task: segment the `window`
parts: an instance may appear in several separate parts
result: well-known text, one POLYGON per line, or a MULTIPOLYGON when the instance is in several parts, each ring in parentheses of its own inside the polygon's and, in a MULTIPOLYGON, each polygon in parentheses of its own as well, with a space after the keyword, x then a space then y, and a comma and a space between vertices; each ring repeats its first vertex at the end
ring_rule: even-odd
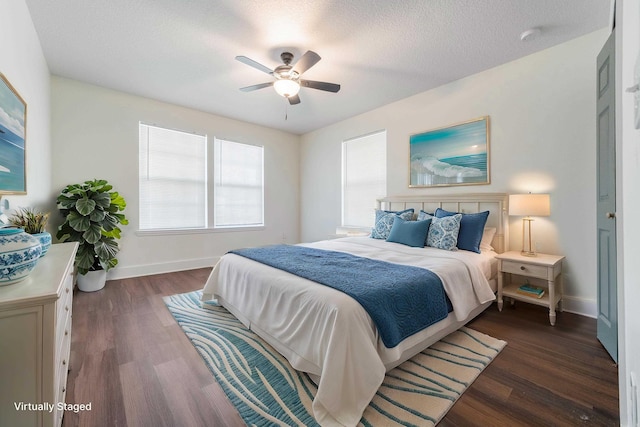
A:
POLYGON ((264 214, 263 210, 264 200, 263 157, 263 147, 233 142, 219 139, 215 139, 214 146, 214 228, 249 226, 264 226, 264 214))
POLYGON ((157 127, 140 123, 139 130, 139 167, 140 231, 149 231, 226 229, 240 227, 259 227, 264 225, 264 210, 263 147, 216 139, 208 141, 206 136, 157 127))
POLYGON ((381 131, 344 141, 343 148, 342 210, 342 226, 347 227, 370 227, 374 224, 375 212, 375 200, 386 195, 386 131, 381 131))
POLYGON ((204 136, 142 124, 139 127, 139 178, 140 222, 139 226, 140 230, 203 228, 207 228, 207 138, 204 136))

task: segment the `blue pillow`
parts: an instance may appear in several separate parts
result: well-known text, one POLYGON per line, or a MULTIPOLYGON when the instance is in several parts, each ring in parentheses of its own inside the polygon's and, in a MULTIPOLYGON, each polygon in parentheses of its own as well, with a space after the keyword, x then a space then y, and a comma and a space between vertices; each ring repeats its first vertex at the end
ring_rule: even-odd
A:
POLYGON ((396 215, 390 233, 386 241, 398 243, 414 247, 424 247, 428 231, 432 220, 430 219, 419 221, 407 221, 397 216, 396 215))
POLYGON ((426 211, 420 210, 418 214, 417 219, 419 221, 427 219, 430 219, 434 217, 434 214, 425 212, 426 211))
MULTIPOLYGON (((480 245, 486 222, 489 215, 489 211, 470 214, 462 213, 462 216, 458 238, 457 245, 459 249, 480 253, 480 245)), ((451 212, 438 208, 435 213, 435 217, 444 217, 458 214, 455 212, 451 212)))
POLYGON ((371 238, 380 239, 387 239, 391 230, 395 217, 398 216, 407 221, 413 218, 414 209, 412 208, 406 210, 397 212, 397 211, 376 210, 375 215, 375 223, 371 233, 371 238))
MULTIPOLYGON (((417 216, 417 220, 420 221, 434 218, 434 216, 432 213, 428 213, 422 210, 420 210, 417 216)), ((424 246, 427 246, 426 236, 425 239, 424 246)))
POLYGON ((456 248, 462 215, 459 214, 449 216, 433 218, 427 236, 427 246, 452 251, 456 250, 456 248))

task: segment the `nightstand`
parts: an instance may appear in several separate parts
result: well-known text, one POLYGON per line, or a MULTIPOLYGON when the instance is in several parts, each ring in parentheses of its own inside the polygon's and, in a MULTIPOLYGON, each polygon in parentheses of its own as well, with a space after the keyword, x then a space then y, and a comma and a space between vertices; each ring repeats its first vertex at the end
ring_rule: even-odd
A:
POLYGON ((549 320, 551 325, 555 325, 556 319, 556 306, 561 311, 561 302, 563 290, 562 285, 562 262, 565 257, 538 253, 535 257, 525 256, 516 251, 501 253, 495 257, 499 260, 498 291, 497 301, 500 312, 503 306, 503 297, 508 297, 520 301, 544 306, 549 308, 549 320), (519 285, 511 282, 511 274, 531 278, 547 280, 547 289, 541 298, 531 297, 517 292, 519 285))

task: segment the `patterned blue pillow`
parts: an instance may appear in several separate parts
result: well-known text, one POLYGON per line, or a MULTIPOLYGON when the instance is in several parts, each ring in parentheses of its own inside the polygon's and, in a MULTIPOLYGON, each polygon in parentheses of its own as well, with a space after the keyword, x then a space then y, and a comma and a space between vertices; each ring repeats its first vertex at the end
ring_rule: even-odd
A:
MULTIPOLYGON (((430 213, 420 210, 417 216, 417 220, 420 221, 433 219, 434 217, 434 215, 430 213)), ((427 240, 425 235, 425 241, 423 246, 427 246, 427 240)), ((428 232, 427 235, 428 237, 428 232)))
POLYGON ((408 221, 413 218, 414 209, 411 208, 403 211, 394 211, 376 210, 375 215, 376 213, 375 223, 371 233, 371 238, 380 239, 387 239, 390 233, 395 217, 397 216, 404 220, 408 221))
POLYGON ((453 251, 457 250, 457 240, 459 232, 462 215, 460 214, 455 214, 455 215, 438 218, 438 217, 433 218, 429 230, 427 237, 427 246, 433 247, 446 250, 453 251))
POLYGON ((431 213, 428 213, 422 210, 420 210, 419 214, 418 212, 417 220, 419 221, 433 218, 435 215, 431 213))
MULTIPOLYGON (((461 249, 480 253, 480 245, 484 231, 485 224, 489 215, 489 211, 482 212, 467 214, 462 212, 462 216, 458 238, 457 247, 461 249)), ((453 215, 457 213, 448 211, 438 208, 435 212, 435 217, 443 217, 453 215)))

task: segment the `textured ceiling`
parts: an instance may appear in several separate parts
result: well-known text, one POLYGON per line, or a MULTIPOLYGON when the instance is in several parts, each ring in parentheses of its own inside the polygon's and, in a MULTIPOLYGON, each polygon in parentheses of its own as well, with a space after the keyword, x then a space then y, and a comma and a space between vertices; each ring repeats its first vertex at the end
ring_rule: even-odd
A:
POLYGON ((26 0, 52 74, 299 134, 304 133, 538 51, 607 26, 609 22, 610 5, 608 0, 353 0, 300 1, 278 0, 56 0, 26 0), (271 88, 245 93, 238 88, 272 80, 270 76, 235 60, 235 55, 245 55, 272 69, 281 64, 279 56, 286 49, 298 57, 308 50, 316 51, 323 59, 303 75, 307 79, 339 83, 343 88, 336 94, 301 88, 301 104, 291 106, 271 88), (542 29, 540 36, 525 42, 520 41, 520 34, 533 26, 542 29))

